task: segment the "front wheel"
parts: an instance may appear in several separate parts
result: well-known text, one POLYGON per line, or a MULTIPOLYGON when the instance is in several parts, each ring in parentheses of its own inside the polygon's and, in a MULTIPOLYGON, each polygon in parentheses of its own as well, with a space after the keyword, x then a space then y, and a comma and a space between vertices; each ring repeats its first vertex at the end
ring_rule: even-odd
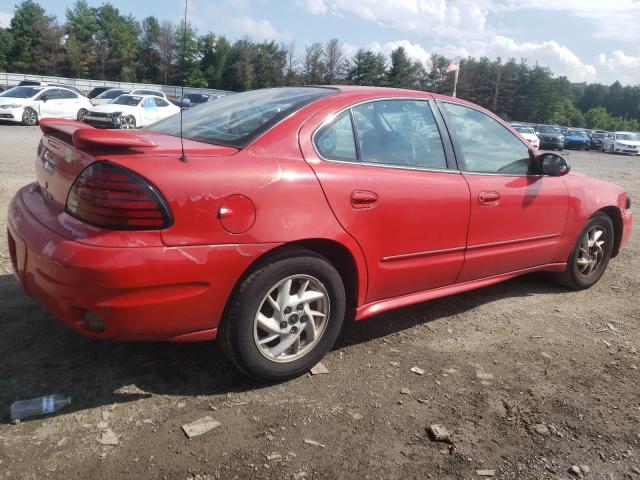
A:
POLYGON ((126 129, 135 129, 136 127, 136 119, 132 115, 128 115, 121 118, 121 128, 126 129))
POLYGON ((24 109, 24 110, 22 118, 22 124, 26 126, 33 126, 37 125, 38 121, 38 116, 36 111, 31 108, 28 107, 24 109))
POLYGON ((80 121, 84 121, 85 117, 88 112, 89 111, 83 108, 79 110, 77 114, 77 120, 80 121))
POLYGON ((296 249, 279 253, 256 267, 253 271, 238 287, 230 300, 225 317, 218 330, 220 345, 231 362, 242 372, 255 379, 266 381, 278 381, 304 374, 327 353, 336 341, 343 323, 346 302, 344 285, 338 272, 324 257, 306 249, 296 249))
POLYGON ((586 224, 581 232, 569 257, 565 271, 555 274, 555 280, 566 287, 576 290, 587 289, 597 283, 607 268, 613 250, 614 234, 613 225, 609 216, 602 212, 597 212, 586 224))

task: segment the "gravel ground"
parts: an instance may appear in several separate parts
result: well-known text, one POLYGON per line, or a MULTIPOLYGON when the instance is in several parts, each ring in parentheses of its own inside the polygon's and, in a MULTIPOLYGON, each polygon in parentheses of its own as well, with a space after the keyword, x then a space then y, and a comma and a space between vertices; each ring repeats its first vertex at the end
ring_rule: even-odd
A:
MULTIPOLYGON (((599 283, 587 292, 568 292, 557 287, 541 275, 530 275, 480 290, 410 307, 347 326, 341 341, 324 361, 330 374, 302 377, 284 384, 265 386, 247 381, 228 364, 215 343, 189 344, 123 344, 88 340, 69 331, 19 290, 11 272, 5 237, 0 242, 0 479, 83 478, 156 478, 181 479, 244 478, 350 479, 479 478, 477 470, 495 470, 495 478, 514 479, 584 478, 605 479, 640 478, 640 332, 640 306, 637 299, 640 283, 640 236, 636 233, 599 283), (51 393, 71 394, 74 403, 57 415, 12 425, 8 419, 12 401, 51 393), (208 415, 222 424, 204 435, 188 439, 180 427, 208 415), (433 442, 426 437, 425 426, 442 423, 452 434, 452 444, 433 442), (104 445, 98 442, 107 428, 116 435, 117 445, 104 445), (414 365, 426 370, 422 376, 409 371, 414 365)), ((0 125, 0 230, 5 231, 7 204, 18 187, 31 181, 39 129, 0 125)), ((619 183, 640 200, 640 158, 571 151, 567 157, 575 170, 619 183)))

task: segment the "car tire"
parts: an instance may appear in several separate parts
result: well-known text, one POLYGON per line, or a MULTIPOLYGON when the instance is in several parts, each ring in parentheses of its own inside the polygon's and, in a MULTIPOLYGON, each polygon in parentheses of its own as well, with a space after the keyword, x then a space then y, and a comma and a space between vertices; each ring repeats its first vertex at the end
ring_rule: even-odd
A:
POLYGON ((553 274, 554 281, 566 287, 575 290, 581 290, 589 288, 597 283, 606 270, 612 253, 615 239, 613 225, 609 216, 603 212, 599 212, 589 219, 579 235, 568 259, 565 271, 553 274), (599 241, 604 243, 598 245, 599 241))
POLYGON ((77 114, 77 120, 80 121, 84 121, 84 118, 88 112, 88 110, 83 108, 79 110, 77 114))
POLYGON ((135 129, 136 127, 136 121, 135 117, 131 115, 128 115, 121 118, 121 128, 126 129, 135 129))
POLYGON ((22 125, 29 126, 34 126, 38 124, 38 116, 36 111, 31 108, 28 107, 24 109, 22 117, 22 125))
POLYGON ((346 302, 345 288, 341 276, 326 258, 310 250, 297 248, 278 253, 261 262, 241 282, 232 295, 218 331, 219 344, 228 358, 241 372, 254 379, 271 382, 280 381, 298 376, 308 371, 331 349, 341 330, 345 314, 346 302), (318 298, 305 303, 301 298, 318 298))

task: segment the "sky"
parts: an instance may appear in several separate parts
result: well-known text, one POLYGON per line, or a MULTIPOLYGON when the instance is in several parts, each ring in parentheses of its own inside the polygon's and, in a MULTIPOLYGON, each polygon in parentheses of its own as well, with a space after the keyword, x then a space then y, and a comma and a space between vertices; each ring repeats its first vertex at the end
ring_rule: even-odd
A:
MULTIPOLYGON (((616 80, 624 84, 640 84, 640 0, 302 0, 189 0, 189 21, 202 33, 210 31, 233 40, 247 35, 257 40, 265 39, 288 43, 294 41, 300 51, 307 44, 317 41, 325 42, 334 37, 341 41, 349 55, 362 47, 387 54, 396 47, 403 45, 411 57, 429 64, 430 52, 439 53, 451 57, 525 58, 529 64, 537 64, 550 67, 555 74, 567 76, 571 81, 599 82, 609 84, 616 80)), ((179 21, 184 13, 184 0, 110 0, 124 14, 130 13, 139 19, 152 14, 162 20, 179 21)), ((63 22, 66 9, 72 6, 72 0, 38 0, 43 7, 63 22)), ((0 0, 0 26, 8 26, 16 2, 12 0, 0 0)), ((102 0, 87 0, 91 6, 103 4, 102 0)))

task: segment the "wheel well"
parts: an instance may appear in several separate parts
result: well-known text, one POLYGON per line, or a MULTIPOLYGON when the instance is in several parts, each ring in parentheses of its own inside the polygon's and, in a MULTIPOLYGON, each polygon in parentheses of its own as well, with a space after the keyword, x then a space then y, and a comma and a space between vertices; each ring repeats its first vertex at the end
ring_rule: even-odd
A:
POLYGON ((614 231, 614 243, 612 253, 612 257, 616 257, 619 252, 621 242, 623 233, 623 222, 621 214, 618 208, 613 206, 607 206, 598 211, 605 213, 611 220, 613 225, 614 231))
POLYGON ((256 268, 256 266, 268 262, 269 258, 280 253, 284 250, 295 248, 305 248, 325 257, 339 273, 342 279, 344 284, 347 303, 346 315, 345 319, 348 320, 355 318, 355 312, 357 304, 358 292, 358 273, 355 261, 351 253, 345 246, 338 242, 326 239, 307 239, 290 242, 280 246, 269 251, 254 260, 237 281, 229 297, 220 321, 224 320, 231 299, 241 284, 256 268))

